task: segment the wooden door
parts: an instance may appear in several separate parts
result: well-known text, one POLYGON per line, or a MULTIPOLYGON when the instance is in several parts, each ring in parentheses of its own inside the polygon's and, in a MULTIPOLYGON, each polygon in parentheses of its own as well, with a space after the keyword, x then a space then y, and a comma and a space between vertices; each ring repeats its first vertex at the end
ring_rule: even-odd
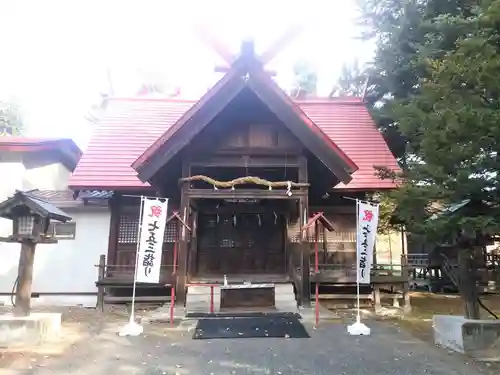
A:
POLYGON ((201 275, 220 274, 230 275, 235 274, 282 274, 286 272, 285 248, 284 244, 285 222, 281 215, 275 215, 271 212, 264 214, 254 214, 248 213, 217 215, 199 215, 199 231, 197 259, 197 273, 201 275))

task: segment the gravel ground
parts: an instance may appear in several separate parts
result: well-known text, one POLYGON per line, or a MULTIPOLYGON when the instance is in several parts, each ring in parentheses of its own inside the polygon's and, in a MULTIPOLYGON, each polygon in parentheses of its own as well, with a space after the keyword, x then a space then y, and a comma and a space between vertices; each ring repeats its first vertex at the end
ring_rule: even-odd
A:
POLYGON ((352 375, 364 374, 375 375, 420 375, 455 375, 500 374, 499 368, 494 365, 478 365, 460 355, 446 351, 414 338, 388 323, 371 321, 367 324, 373 329, 370 337, 349 337, 344 323, 324 323, 316 331, 309 327, 311 338, 307 339, 247 339, 191 340, 192 332, 171 329, 165 324, 152 324, 144 326, 144 334, 138 337, 119 337, 116 333, 124 320, 121 316, 113 321, 108 321, 99 332, 82 334, 79 341, 65 347, 60 353, 48 355, 41 353, 26 356, 11 363, 10 370, 0 370, 1 375, 97 375, 104 374, 185 375, 263 374, 352 375))

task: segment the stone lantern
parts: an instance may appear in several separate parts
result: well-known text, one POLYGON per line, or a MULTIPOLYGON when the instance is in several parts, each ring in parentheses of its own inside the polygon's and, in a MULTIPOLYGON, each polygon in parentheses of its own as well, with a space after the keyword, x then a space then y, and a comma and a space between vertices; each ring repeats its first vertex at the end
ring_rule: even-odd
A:
POLYGON ((35 249, 37 244, 58 243, 49 231, 51 220, 65 222, 71 220, 71 217, 53 205, 26 192, 17 191, 12 197, 0 203, 0 217, 12 220, 12 234, 6 237, 0 237, 0 242, 21 243, 21 252, 19 262, 14 314, 17 316, 28 316, 30 312, 31 289, 32 281, 35 249))

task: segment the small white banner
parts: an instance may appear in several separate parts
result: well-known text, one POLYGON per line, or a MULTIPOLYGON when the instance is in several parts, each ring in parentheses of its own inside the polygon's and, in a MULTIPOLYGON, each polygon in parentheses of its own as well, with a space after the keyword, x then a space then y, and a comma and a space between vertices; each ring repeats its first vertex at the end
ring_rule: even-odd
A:
POLYGON ((165 230, 167 215, 168 199, 158 199, 144 198, 142 218, 139 249, 138 253, 136 275, 136 282, 141 283, 158 283, 160 279, 160 272, 164 234, 165 230))
POLYGON ((379 209, 378 205, 374 205, 366 203, 358 202, 357 235, 357 282, 360 284, 370 284, 370 273, 373 260, 373 253, 377 232, 379 209))

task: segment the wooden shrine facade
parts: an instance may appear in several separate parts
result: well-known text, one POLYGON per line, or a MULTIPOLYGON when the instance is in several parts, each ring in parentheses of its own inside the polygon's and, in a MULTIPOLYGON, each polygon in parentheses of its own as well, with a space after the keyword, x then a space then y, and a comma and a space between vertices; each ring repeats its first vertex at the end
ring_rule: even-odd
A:
MULTIPOLYGON (((253 45, 244 42, 240 55, 234 58, 228 71, 219 82, 159 137, 132 165, 139 179, 150 186, 134 192, 128 191, 127 195, 139 194, 169 197, 170 210, 177 213, 189 227, 190 231, 172 221, 167 225, 163 250, 161 284, 176 285, 176 302, 184 303, 187 283, 222 282, 225 275, 235 281, 294 282, 303 301, 309 298, 311 281, 346 283, 355 281, 355 204, 341 197, 347 193, 336 193, 333 187, 341 183, 348 184, 358 167, 273 81, 254 52, 253 45), (321 267, 318 272, 311 268, 312 239, 302 233, 302 228, 315 210, 325 212, 325 216, 337 226, 333 232, 319 236, 322 243, 321 258, 326 263, 335 262, 335 269, 321 267), (337 223, 346 222, 345 230, 337 223)), ((126 196, 117 188, 111 202, 112 215, 108 259, 109 277, 131 279, 133 273, 140 199, 126 196)), ((350 196, 364 198, 364 192, 356 192, 350 196)))
MULTIPOLYGON (((139 215, 139 199, 127 196, 135 194, 156 195, 170 197, 169 212, 178 212, 192 230, 188 232, 174 219, 166 225, 162 262, 161 284, 176 285, 177 301, 181 303, 185 295, 186 285, 190 283, 222 283, 225 275, 235 281, 270 282, 293 282, 303 299, 309 298, 311 282, 346 284, 355 282, 355 203, 351 200, 342 199, 345 193, 317 189, 336 179, 332 172, 317 173, 317 160, 294 136, 278 123, 270 121, 266 126, 249 124, 241 126, 223 136, 209 132, 203 135, 211 149, 194 141, 181 155, 179 168, 172 164, 172 172, 165 172, 168 177, 157 181, 159 187, 145 191, 115 193, 111 203, 112 215, 110 245, 108 254, 109 274, 113 278, 132 281, 139 215), (312 214, 320 211, 334 224, 334 231, 319 233, 319 273, 314 268, 314 234, 302 235, 302 228, 312 214), (177 267, 175 276, 173 272, 175 242, 177 245, 177 267)), ((382 277, 381 281, 387 282, 402 276, 400 268, 396 273, 382 277)), ((365 193, 361 192, 350 196, 363 198, 365 193)))

